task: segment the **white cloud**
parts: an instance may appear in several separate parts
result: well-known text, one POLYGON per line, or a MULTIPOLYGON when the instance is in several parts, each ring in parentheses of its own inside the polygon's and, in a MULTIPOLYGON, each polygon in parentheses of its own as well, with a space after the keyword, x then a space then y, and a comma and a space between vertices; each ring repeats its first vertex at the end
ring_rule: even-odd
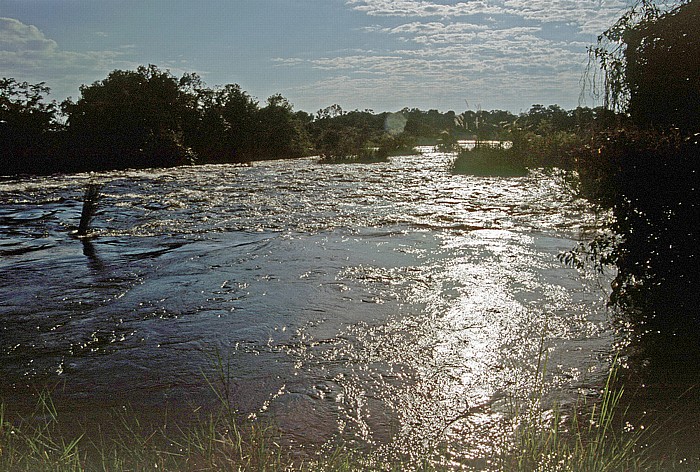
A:
POLYGON ((69 95, 77 96, 79 84, 102 79, 111 71, 117 68, 133 68, 137 65, 126 60, 125 52, 115 51, 93 51, 79 52, 62 50, 55 41, 47 37, 35 26, 25 24, 14 18, 0 18, 0 62, 3 76, 16 78, 17 80, 37 83, 44 82, 52 89, 51 97, 61 100, 69 95))
POLYGON ((505 12, 503 8, 490 2, 479 0, 465 2, 461 2, 454 4, 442 4, 426 1, 396 0, 348 0, 346 4, 351 5, 354 10, 364 12, 372 16, 426 17, 449 17, 466 16, 478 14, 501 14, 505 12))
POLYGON ((597 35, 610 26, 624 12, 629 2, 618 0, 506 0, 502 3, 508 13, 530 20, 545 22, 562 22, 576 25, 581 33, 597 35))
MULTIPOLYGON (((471 103, 480 103, 486 108, 498 108, 514 110, 527 109, 534 103, 558 103, 566 107, 575 107, 580 91, 580 80, 583 67, 580 55, 548 40, 533 37, 528 41, 514 41, 506 31, 493 31, 483 42, 468 44, 453 44, 437 47, 431 44, 415 49, 394 50, 389 54, 356 53, 347 55, 294 61, 294 67, 317 69, 320 79, 311 84, 285 90, 299 104, 323 101, 332 96, 345 108, 362 108, 368 106, 381 110, 392 110, 405 106, 431 108, 459 108, 464 98, 471 103), (504 57, 503 50, 510 50, 508 56, 504 57)), ((518 30, 523 37, 529 34, 526 30, 518 30)))
POLYGON ((426 18, 431 17, 456 19, 462 17, 478 15, 502 16, 508 15, 526 20, 547 23, 568 23, 577 27, 581 33, 597 35, 611 25, 629 7, 629 2, 625 0, 478 0, 448 4, 422 0, 349 0, 345 3, 355 10, 374 16, 426 18))
POLYGON ((0 51, 16 53, 50 53, 56 50, 57 46, 56 42, 46 38, 40 30, 34 26, 30 25, 26 25, 15 19, 9 18, 0 18, 0 51))
MULTIPOLYGON (((511 81, 536 85, 532 78, 572 72, 576 74, 581 74, 586 43, 549 39, 540 36, 542 27, 524 26, 495 28, 467 23, 416 21, 396 26, 372 28, 375 33, 398 36, 413 47, 395 49, 381 53, 364 51, 342 54, 337 56, 303 60, 298 58, 284 59, 284 64, 290 66, 309 67, 330 73, 334 72, 355 77, 365 77, 369 75, 383 76, 390 80, 405 80, 414 84, 431 83, 440 88, 449 83, 459 84, 484 78, 486 84, 500 77, 506 82, 511 81)), ((569 85, 578 81, 568 80, 569 85)))
POLYGON ((527 107, 526 101, 547 102, 546 97, 553 97, 564 106, 576 106, 581 90, 580 82, 587 59, 586 47, 624 11, 626 0, 480 0, 455 2, 443 0, 346 0, 346 7, 376 18, 379 24, 363 28, 366 33, 379 36, 378 43, 386 45, 384 51, 359 53, 340 53, 336 56, 304 60, 294 59, 296 67, 312 67, 333 78, 314 85, 314 89, 326 89, 328 83, 341 82, 349 90, 348 99, 363 95, 362 86, 397 98, 405 90, 406 99, 431 96, 436 99, 449 94, 470 93, 472 102, 480 97, 498 107, 518 108, 527 107), (397 18, 406 22, 396 25, 397 18), (405 46, 396 47, 396 40, 405 46))

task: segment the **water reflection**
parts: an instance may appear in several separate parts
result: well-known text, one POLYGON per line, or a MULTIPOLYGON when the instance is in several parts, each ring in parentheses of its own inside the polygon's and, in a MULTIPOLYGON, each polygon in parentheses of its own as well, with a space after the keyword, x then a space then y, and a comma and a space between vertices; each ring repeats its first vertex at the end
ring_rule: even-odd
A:
POLYGON ((105 266, 103 262, 98 255, 95 249, 95 245, 87 238, 82 238, 81 241, 83 248, 83 254, 88 260, 88 266, 94 271, 99 273, 105 271, 105 266))
MULTIPOLYGON (((505 409, 501 402, 528 395, 532 390, 544 344, 553 363, 548 374, 550 387, 557 385, 573 397, 576 387, 598 383, 605 374, 605 358, 610 340, 604 311, 599 308, 604 302, 604 291, 591 296, 591 287, 581 283, 576 273, 563 273, 555 261, 556 247, 566 243, 560 240, 505 231, 485 230, 442 238, 426 255, 420 270, 407 272, 420 274, 420 278, 406 285, 407 292, 401 297, 406 303, 383 324, 358 323, 343 331, 341 336, 319 345, 303 344, 295 354, 301 358, 301 366, 311 377, 319 372, 326 372, 326 397, 334 398, 343 433, 358 442, 376 444, 386 454, 410 452, 419 456, 447 439, 454 451, 452 461, 477 461, 493 454, 493 447, 499 443, 505 409)), ((376 275, 369 280, 383 280, 376 275)))

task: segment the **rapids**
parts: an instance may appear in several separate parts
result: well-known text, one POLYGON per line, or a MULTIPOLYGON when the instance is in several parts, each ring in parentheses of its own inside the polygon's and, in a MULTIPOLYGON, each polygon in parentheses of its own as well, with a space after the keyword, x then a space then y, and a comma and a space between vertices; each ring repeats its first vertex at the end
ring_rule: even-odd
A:
POLYGON ((586 202, 573 196, 557 173, 533 172, 522 178, 472 177, 449 172, 453 156, 424 148, 422 155, 391 158, 391 162, 367 165, 320 165, 313 159, 257 162, 250 166, 223 165, 0 179, 0 393, 8 408, 29 408, 39 388, 50 385, 60 405, 78 421, 100 418, 100 411, 125 405, 155 417, 167 408, 174 417, 212 400, 204 375, 211 375, 212 353, 217 351, 229 368, 233 403, 244 415, 273 418, 288 443, 314 448, 342 441, 386 451, 420 451, 440 443, 449 462, 479 464, 499 438, 499 425, 512 398, 526 396, 535 386, 537 365, 547 358, 546 389, 563 404, 597 392, 606 375, 615 338, 605 305, 610 277, 581 272, 562 265, 556 258, 597 226, 600 218, 586 202), (84 189, 89 182, 102 185, 99 207, 88 240, 75 237, 84 189))

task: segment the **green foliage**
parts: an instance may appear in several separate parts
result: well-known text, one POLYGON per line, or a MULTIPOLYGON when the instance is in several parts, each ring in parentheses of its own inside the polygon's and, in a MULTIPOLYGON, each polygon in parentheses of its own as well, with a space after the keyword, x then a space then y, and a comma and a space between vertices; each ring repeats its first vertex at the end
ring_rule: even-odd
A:
POLYGON ((361 159, 369 153, 367 138, 363 135, 362 130, 355 128, 337 129, 339 128, 331 128, 322 130, 317 138, 315 148, 323 162, 335 162, 355 160, 361 159))
POLYGON ((648 322, 677 324, 677 330, 689 320, 700 321, 699 301, 696 288, 698 283, 697 258, 700 245, 697 223, 699 215, 698 176, 700 169, 700 147, 697 136, 685 136, 677 132, 627 129, 596 134, 578 155, 577 168, 580 178, 580 187, 584 196, 612 210, 614 219, 610 229, 620 237, 610 257, 617 267, 618 274, 613 285, 613 301, 633 306, 644 314, 648 322))
POLYGON ((568 131, 555 131, 545 134, 538 134, 528 131, 524 132, 513 132, 512 137, 512 143, 511 152, 519 156, 525 166, 533 168, 538 167, 551 168, 555 167, 568 170, 575 168, 576 153, 585 141, 581 134, 568 131))
POLYGON ((281 95, 277 94, 268 98, 267 105, 257 113, 255 130, 253 134, 254 152, 258 159, 283 158, 300 157, 307 154, 310 147, 310 142, 304 124, 294 112, 291 104, 281 95))
POLYGON ((83 470, 82 461, 83 456, 79 447, 84 435, 71 436, 67 438, 61 433, 58 414, 50 395, 45 392, 41 392, 33 415, 44 420, 36 422, 27 419, 21 419, 17 425, 8 421, 4 405, 0 404, 0 470, 7 471, 79 471, 83 470))
POLYGON ((52 148, 58 145, 52 132, 59 128, 56 120, 58 111, 56 103, 45 101, 50 90, 43 82, 38 84, 30 84, 26 82, 19 82, 12 78, 0 78, 0 175, 6 175, 23 172, 32 168, 49 167, 51 163, 47 157, 51 152, 52 148))
POLYGON ((58 108, 55 103, 46 103, 44 99, 49 90, 43 83, 35 85, 20 83, 13 79, 0 79, 0 140, 3 163, 0 174, 31 173, 173 166, 187 164, 217 162, 239 162, 261 159, 296 157, 309 154, 311 145, 306 128, 312 117, 302 112, 294 112, 292 105, 281 95, 272 95, 263 108, 235 83, 212 89, 208 88, 196 74, 185 74, 179 79, 153 65, 139 67, 135 70, 114 70, 103 80, 81 87, 81 95, 77 101, 67 100, 60 106, 67 122, 65 127, 57 123, 58 108))
MULTIPOLYGON (((437 110, 432 109, 427 111, 423 111, 416 108, 410 109, 406 108, 400 112, 406 117, 407 121, 404 130, 405 134, 412 136, 416 139, 429 139, 436 140, 445 131, 450 133, 454 132, 456 126, 455 121, 456 116, 454 111, 449 111, 445 113, 441 113, 437 110)), ((465 134, 464 138, 468 137, 465 134)))
POLYGON ((698 91, 700 40, 697 25, 700 18, 697 1, 681 0, 662 2, 651 0, 638 0, 615 24, 598 36, 597 44, 589 48, 589 64, 587 76, 594 96, 603 96, 604 107, 621 113, 629 112, 633 120, 640 125, 698 127, 698 91))
MULTIPOLYGON (((700 34, 697 26, 700 21, 700 4, 696 1, 675 1, 667 3, 642 0, 629 9, 614 25, 599 36, 597 45, 589 50, 592 65, 600 66, 605 105, 617 111, 629 113, 631 122, 595 132, 575 154, 582 195, 612 211, 613 219, 609 228, 618 238, 603 254, 592 254, 601 263, 610 262, 616 265, 618 274, 613 284, 612 302, 622 307, 631 318, 668 335, 700 329, 697 259, 700 240, 697 229, 698 214, 698 170, 700 151, 697 134, 700 122, 700 34)), ((586 248, 578 248, 578 255, 587 253, 586 248)), ((578 260, 572 255, 567 261, 576 264, 578 260)))
POLYGON ((659 127, 677 127, 684 130, 697 131, 700 126, 700 27, 700 1, 689 1, 660 16, 648 15, 632 28, 628 27, 624 33, 626 70, 624 79, 630 94, 628 111, 637 124, 659 127))
POLYGON ((0 120, 13 128, 35 134, 41 134, 54 128, 57 110, 56 104, 52 102, 46 102, 46 97, 51 90, 42 82, 38 84, 30 84, 26 82, 19 82, 13 78, 0 78, 0 120))
POLYGON ((194 119, 186 130, 186 140, 192 147, 201 162, 239 162, 245 160, 253 153, 256 118, 259 111, 259 104, 253 99, 237 84, 230 84, 212 89, 200 85, 195 91, 197 99, 194 111, 194 119))
POLYGON ((579 242, 574 249, 558 254, 559 261, 568 266, 583 270, 592 267, 598 273, 603 273, 607 267, 614 265, 617 261, 617 249, 620 243, 616 235, 600 234, 590 241, 579 242))
POLYGON ((445 113, 407 108, 396 113, 374 113, 370 110, 345 112, 339 105, 333 105, 318 111, 315 116, 296 110, 282 95, 272 95, 263 107, 236 84, 208 88, 196 74, 185 74, 179 79, 153 65, 134 70, 114 70, 103 80, 81 87, 81 97, 75 102, 68 100, 61 105, 68 126, 58 125, 58 109, 54 103, 45 103, 44 96, 50 91, 42 84, 32 85, 2 78, 0 104, 0 140, 4 146, 4 174, 94 170, 135 167, 158 167, 197 163, 244 162, 259 159, 283 158, 319 154, 324 162, 381 161, 392 155, 412 153, 415 143, 441 143, 444 151, 458 151, 457 139, 498 139, 533 143, 526 151, 530 157, 526 165, 561 165, 555 162, 542 164, 541 149, 555 140, 545 137, 553 133, 578 132, 592 128, 612 119, 598 109, 580 108, 567 112, 556 106, 534 105, 530 111, 517 117, 506 111, 467 111, 457 116, 452 110, 445 113), (530 133, 519 141, 513 138, 519 133, 530 133))
POLYGON ((530 131, 511 131, 510 137, 512 141, 499 145, 495 145, 488 143, 479 143, 472 149, 463 149, 458 152, 458 156, 453 167, 454 172, 486 176, 526 176, 528 168, 557 168, 567 170, 575 169, 577 152, 585 141, 580 134, 566 131, 559 131, 541 135, 530 131))
POLYGON ((396 134, 384 133, 379 139, 377 143, 377 154, 380 156, 410 155, 415 154, 416 138, 405 133, 396 134))
POLYGON ((521 155, 516 152, 511 148, 505 148, 501 146, 480 145, 468 150, 461 150, 453 165, 453 172, 462 174, 466 174, 480 176, 491 176, 514 177, 527 175, 527 169, 524 164, 524 160, 521 155))
POLYGON ((625 52, 624 34, 642 19, 647 18, 656 18, 660 12, 652 0, 641 0, 621 16, 616 23, 598 36, 596 45, 588 48, 589 60, 586 76, 587 81, 590 85, 592 94, 597 98, 602 95, 605 108, 622 113, 626 111, 629 98, 629 87, 626 79, 627 67, 625 52), (598 76, 599 71, 602 72, 602 77, 598 76))
POLYGON ((161 71, 154 65, 140 67, 135 71, 114 70, 105 80, 81 87, 81 98, 75 103, 67 101, 63 106, 68 119, 68 130, 76 160, 84 160, 83 167, 94 168, 161 167, 191 163, 192 157, 183 140, 183 122, 187 112, 187 106, 191 101, 177 79, 167 71, 161 71))
POLYGON ((318 111, 316 120, 308 125, 309 133, 313 142, 314 151, 320 156, 322 162, 372 162, 378 160, 385 160, 388 154, 378 153, 377 148, 383 140, 389 146, 389 139, 384 130, 384 116, 374 114, 369 111, 361 111, 357 110, 345 113, 337 104, 318 111))

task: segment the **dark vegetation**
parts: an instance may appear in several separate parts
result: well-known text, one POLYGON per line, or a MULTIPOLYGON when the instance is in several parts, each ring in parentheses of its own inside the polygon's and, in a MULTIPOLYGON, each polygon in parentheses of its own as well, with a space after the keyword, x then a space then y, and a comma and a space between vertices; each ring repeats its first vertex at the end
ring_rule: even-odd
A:
POLYGON ((619 269, 613 288, 613 301, 623 306, 634 322, 639 322, 648 329, 677 337, 691 333, 694 355, 699 354, 697 336, 700 331, 700 298, 697 291, 700 278, 698 223, 700 217, 698 192, 700 155, 700 66, 700 2, 685 2, 664 13, 647 1, 633 9, 600 37, 598 47, 591 50, 593 58, 599 61, 606 78, 606 101, 627 111, 629 122, 624 126, 595 133, 577 155, 577 165, 584 195, 606 207, 612 208, 614 219, 611 230, 619 236, 619 242, 611 246, 608 257, 619 269))
POLYGON ((399 113, 374 113, 370 110, 345 112, 336 104, 320 110, 314 115, 296 110, 282 95, 273 95, 262 105, 236 84, 209 88, 194 74, 185 74, 179 78, 152 65, 139 67, 135 71, 115 70, 103 80, 81 87, 78 101, 69 99, 60 104, 48 100, 49 89, 44 83, 32 84, 9 78, 0 80, 0 175, 37 174, 131 168, 162 167, 192 164, 248 162, 259 159, 274 159, 318 155, 326 162, 341 162, 383 160, 395 153, 410 153, 418 140, 436 141, 441 131, 454 127, 454 112, 442 114, 436 111, 403 110, 399 113))
POLYGON ((453 112, 425 111, 407 108, 395 113, 375 113, 370 110, 344 111, 339 105, 332 105, 313 114, 296 110, 282 95, 273 95, 262 105, 236 84, 209 88, 194 74, 185 74, 179 78, 150 64, 134 71, 114 70, 104 80, 80 87, 80 98, 58 104, 49 100, 49 89, 44 83, 30 84, 10 78, 0 79, 0 175, 37 174, 214 163, 238 163, 261 159, 274 159, 318 155, 322 162, 370 162, 386 160, 391 155, 412 153, 417 144, 438 144, 451 151, 459 139, 493 140, 510 139, 519 132, 522 136, 521 143, 533 143, 524 152, 537 152, 541 136, 553 134, 567 136, 578 130, 599 126, 613 118, 611 112, 601 108, 566 111, 557 106, 534 105, 528 112, 517 115, 502 110, 453 112))
POLYGON ((0 83, 0 142, 2 146, 2 175, 26 173, 39 174, 76 171, 173 166, 198 163, 242 162, 260 158, 281 158, 302 156, 311 150, 305 123, 311 118, 303 112, 294 112, 290 103, 280 95, 271 96, 262 107, 236 84, 210 89, 194 74, 186 74, 179 78, 150 64, 133 71, 114 70, 106 79, 80 87, 81 96, 77 101, 67 100, 60 105, 45 100, 49 90, 44 84, 31 85, 4 78, 0 83))
MULTIPOLYGON (((553 167, 570 170, 575 169, 577 152, 591 136, 600 131, 611 128, 623 121, 626 117, 601 107, 594 108, 582 107, 567 111, 556 105, 545 107, 541 105, 534 105, 528 112, 517 117, 512 116, 510 121, 493 123, 488 113, 479 111, 472 115, 474 121, 468 121, 469 111, 457 117, 457 121, 465 130, 473 132, 472 137, 476 143, 473 148, 465 149, 457 148, 458 156, 454 164, 454 172, 485 176, 526 176, 528 168, 553 167)), ((505 116, 499 111, 499 118, 505 116)))

